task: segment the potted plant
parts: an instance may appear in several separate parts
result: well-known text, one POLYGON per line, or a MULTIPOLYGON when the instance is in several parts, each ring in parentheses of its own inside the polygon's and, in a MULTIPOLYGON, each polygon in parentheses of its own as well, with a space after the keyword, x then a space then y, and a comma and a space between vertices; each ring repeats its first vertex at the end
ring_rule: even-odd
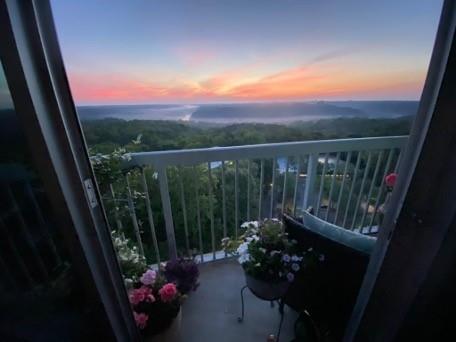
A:
POLYGON ((222 245, 225 251, 235 254, 245 273, 246 283, 250 290, 258 297, 265 300, 275 300, 284 296, 288 289, 289 285, 294 279, 296 274, 304 265, 304 256, 297 247, 297 242, 288 238, 281 221, 274 219, 268 219, 270 220, 245 222, 240 227, 246 230, 236 241, 226 237, 222 241, 222 245))
POLYGON ((199 285, 199 270, 197 265, 195 261, 191 258, 180 257, 182 258, 173 259, 167 262, 163 268, 163 273, 168 281, 175 283, 180 293, 187 294, 191 291, 195 291, 199 285))
POLYGON ((188 292, 196 290, 198 286, 199 270, 193 259, 187 258, 174 259, 162 264, 158 270, 147 268, 145 258, 141 256, 132 242, 121 233, 113 230, 112 238, 124 279, 136 324, 141 331, 143 335, 160 335, 160 338, 167 338, 178 331, 181 317, 181 305, 188 292))
POLYGON ((136 324, 144 335, 156 335, 168 329, 180 312, 181 305, 183 298, 182 294, 178 290, 176 284, 168 281, 162 272, 149 269, 143 273, 138 282, 135 283, 129 292, 129 298, 136 324))

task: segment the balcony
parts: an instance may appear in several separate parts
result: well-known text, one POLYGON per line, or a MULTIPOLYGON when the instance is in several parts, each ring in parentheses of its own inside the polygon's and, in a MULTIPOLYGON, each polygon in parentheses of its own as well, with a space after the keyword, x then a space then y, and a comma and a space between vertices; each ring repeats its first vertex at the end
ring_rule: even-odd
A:
MULTIPOLYGON (((298 142, 153 152, 131 153, 122 166, 124 170, 120 177, 106 187, 104 198, 111 226, 128 233, 150 265, 180 255, 194 256, 201 264, 202 284, 198 292, 192 295, 184 307, 184 319, 180 333, 187 340, 205 340, 201 336, 207 336, 206 340, 213 340, 212 333, 223 328, 231 334, 229 340, 240 339, 244 336, 251 336, 253 340, 274 332, 278 319, 277 310, 266 310, 269 304, 252 298, 247 299, 254 321, 259 320, 258 324, 238 324, 236 318, 240 309, 239 292, 244 283, 242 268, 220 250, 220 240, 227 236, 238 236, 240 224, 245 221, 267 218, 280 218, 284 212, 299 217, 303 211, 312 206, 315 215, 327 222, 363 234, 376 235, 381 218, 381 207, 386 198, 385 176, 396 169, 402 148, 406 142, 407 136, 384 137, 298 142)), ((291 311, 285 320, 283 336, 292 337, 293 315, 291 311)))
MULTIPOLYGON (((184 304, 180 325, 164 339, 158 341, 170 342, 184 341, 188 342, 233 341, 265 341, 270 334, 276 335, 280 320, 280 316, 277 305, 271 307, 270 303, 258 299, 249 291, 244 291, 245 309, 245 319, 241 324, 237 320, 241 312, 240 291, 245 284, 244 273, 235 259, 225 259, 200 265, 200 287, 196 292, 191 294, 184 304)), ((280 337, 281 341, 291 341, 293 337, 293 326, 298 314, 286 306, 280 337)), ((151 338, 151 342, 158 339, 151 338)))

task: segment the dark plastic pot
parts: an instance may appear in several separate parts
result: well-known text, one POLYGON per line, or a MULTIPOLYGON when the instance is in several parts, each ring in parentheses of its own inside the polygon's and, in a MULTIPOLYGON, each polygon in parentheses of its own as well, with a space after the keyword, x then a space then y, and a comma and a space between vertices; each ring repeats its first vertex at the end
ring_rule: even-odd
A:
POLYGON ((254 295, 261 299, 270 301, 277 300, 285 296, 290 285, 289 281, 283 281, 276 283, 267 282, 262 280, 257 279, 245 273, 246 284, 254 295))

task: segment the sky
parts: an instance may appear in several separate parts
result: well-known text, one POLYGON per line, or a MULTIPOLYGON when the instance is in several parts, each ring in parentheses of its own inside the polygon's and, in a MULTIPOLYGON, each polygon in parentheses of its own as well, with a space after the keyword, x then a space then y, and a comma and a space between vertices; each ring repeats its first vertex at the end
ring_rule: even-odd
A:
POLYGON ((442 5, 442 0, 190 0, 77 0, 51 0, 61 47, 73 95, 77 104, 212 103, 274 101, 354 100, 419 100, 429 63, 442 5))

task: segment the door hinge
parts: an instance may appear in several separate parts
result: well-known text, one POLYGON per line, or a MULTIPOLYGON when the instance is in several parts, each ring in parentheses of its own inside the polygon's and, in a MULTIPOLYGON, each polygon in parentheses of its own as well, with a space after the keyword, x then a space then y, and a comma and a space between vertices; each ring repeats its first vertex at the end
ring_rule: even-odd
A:
POLYGON ((98 205, 98 203, 95 191, 92 180, 89 178, 84 180, 84 185, 87 198, 88 201, 91 207, 94 208, 98 205))

